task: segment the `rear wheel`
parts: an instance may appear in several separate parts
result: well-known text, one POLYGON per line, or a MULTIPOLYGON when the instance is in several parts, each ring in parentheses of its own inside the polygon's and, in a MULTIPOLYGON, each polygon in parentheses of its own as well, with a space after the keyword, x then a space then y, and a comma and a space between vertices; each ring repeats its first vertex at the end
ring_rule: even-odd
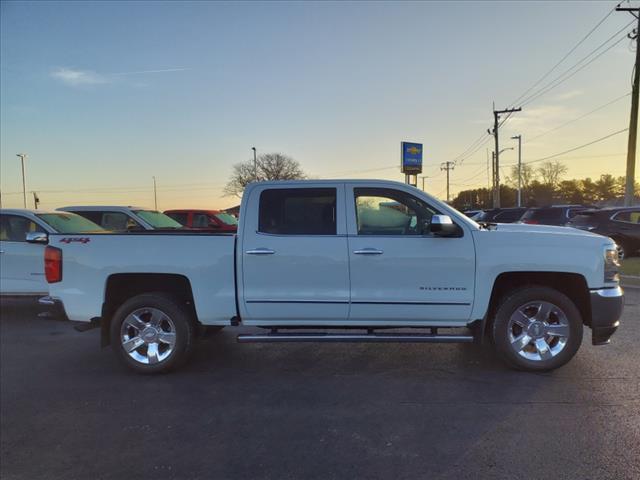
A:
POLYGON ((507 363, 519 369, 533 371, 542 371, 555 369, 567 363, 575 354, 581 345, 583 333, 582 319, 579 311, 575 305, 566 295, 552 288, 536 286, 529 286, 517 290, 508 295, 498 307, 492 327, 492 336, 498 352, 507 363))
POLYGON ((111 322, 111 342, 118 357, 129 367, 139 373, 154 373, 165 372, 177 367, 185 361, 192 348, 195 333, 194 322, 188 309, 178 301, 162 293, 150 293, 136 296, 125 302, 115 313, 111 322))

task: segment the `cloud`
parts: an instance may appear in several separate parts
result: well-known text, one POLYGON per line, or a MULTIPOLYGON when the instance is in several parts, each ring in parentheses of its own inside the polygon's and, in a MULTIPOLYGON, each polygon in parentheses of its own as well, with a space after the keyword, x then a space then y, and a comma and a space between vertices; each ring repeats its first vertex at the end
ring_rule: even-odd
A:
POLYGON ((88 70, 82 70, 64 67, 52 71, 50 76, 66 85, 74 87, 95 85, 111 83, 120 77, 139 75, 179 72, 191 70, 183 67, 135 71, 119 72, 106 74, 102 74, 88 70))
POLYGON ((51 73, 51 76, 55 79, 69 86, 77 87, 78 86, 82 86, 104 84, 110 81, 104 76, 91 71, 83 70, 79 70, 68 68, 58 68, 51 73))
POLYGON ((571 90, 564 93, 559 94, 554 97, 555 100, 566 100, 574 98, 581 96, 585 93, 584 90, 578 89, 574 89, 576 90, 571 90))

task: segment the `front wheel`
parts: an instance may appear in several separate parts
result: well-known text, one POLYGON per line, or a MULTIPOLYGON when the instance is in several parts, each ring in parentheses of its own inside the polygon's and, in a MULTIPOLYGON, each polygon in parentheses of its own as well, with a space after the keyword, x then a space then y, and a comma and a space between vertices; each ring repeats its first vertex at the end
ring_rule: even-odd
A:
POLYGON ((111 342, 117 356, 129 367, 139 373, 155 373, 166 372, 177 367, 185 361, 192 348, 195 334, 194 323, 187 308, 175 299, 162 293, 151 293, 138 295, 126 301, 115 313, 111 322, 111 342))
POLYGON ((518 289, 507 296, 498 307, 493 323, 492 336, 499 355, 508 363, 516 368, 531 371, 542 371, 555 369, 567 363, 575 354, 581 345, 583 334, 583 327, 581 315, 574 303, 564 294, 552 288, 537 286, 529 286, 518 289))

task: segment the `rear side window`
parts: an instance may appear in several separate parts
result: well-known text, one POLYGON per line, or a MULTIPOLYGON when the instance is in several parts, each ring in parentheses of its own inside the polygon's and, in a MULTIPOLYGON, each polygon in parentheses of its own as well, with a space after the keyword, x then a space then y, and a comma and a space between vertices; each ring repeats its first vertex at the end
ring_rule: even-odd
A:
POLYGON ((557 208, 541 208, 539 209, 530 209, 523 215, 522 219, 529 219, 536 220, 541 222, 548 221, 554 221, 562 219, 562 210, 557 208))
POLYGON ((640 210, 636 211, 623 211, 618 213, 614 215, 613 220, 623 222, 638 224, 640 224, 640 210))
POLYGON ((299 189, 271 189, 263 191, 260 196, 259 213, 259 231, 264 233, 286 235, 336 235, 336 188, 301 188, 299 189))
POLYGON ((501 212, 494 217, 494 221, 504 223, 512 223, 520 219, 522 215, 522 210, 506 210, 501 212))

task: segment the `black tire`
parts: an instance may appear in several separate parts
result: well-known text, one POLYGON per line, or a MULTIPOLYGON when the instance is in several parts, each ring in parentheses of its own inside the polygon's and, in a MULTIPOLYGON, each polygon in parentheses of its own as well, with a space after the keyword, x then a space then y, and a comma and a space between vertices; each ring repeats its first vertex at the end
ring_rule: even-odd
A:
MULTIPOLYGON (((552 288, 532 285, 516 289, 507 294, 501 301, 496 311, 491 328, 491 335, 498 354, 505 362, 516 369, 528 371, 546 371, 555 369, 567 363, 577 352, 582 342, 583 334, 583 323, 581 315, 578 309, 571 299, 564 294, 552 288), (510 330, 514 326, 509 324, 511 317, 521 307, 537 301, 547 302, 555 306, 562 311, 568 323, 568 329, 569 333, 564 346, 556 355, 548 359, 542 359, 531 360, 523 356, 527 349, 535 348, 535 345, 521 350, 523 354, 517 353, 511 343, 510 330)), ((560 340, 549 337, 552 343, 560 340)))
POLYGON ((163 373, 177 368, 185 362, 192 350, 196 334, 195 321, 189 308, 171 296, 163 293, 144 293, 131 298, 121 305, 117 310, 111 320, 110 331, 111 344, 117 357, 128 367, 134 371, 141 374, 163 373), (155 363, 142 363, 133 358, 124 348, 121 333, 123 323, 131 313, 145 309, 151 309, 158 310, 168 318, 175 330, 174 343, 170 352, 167 357, 155 363))

